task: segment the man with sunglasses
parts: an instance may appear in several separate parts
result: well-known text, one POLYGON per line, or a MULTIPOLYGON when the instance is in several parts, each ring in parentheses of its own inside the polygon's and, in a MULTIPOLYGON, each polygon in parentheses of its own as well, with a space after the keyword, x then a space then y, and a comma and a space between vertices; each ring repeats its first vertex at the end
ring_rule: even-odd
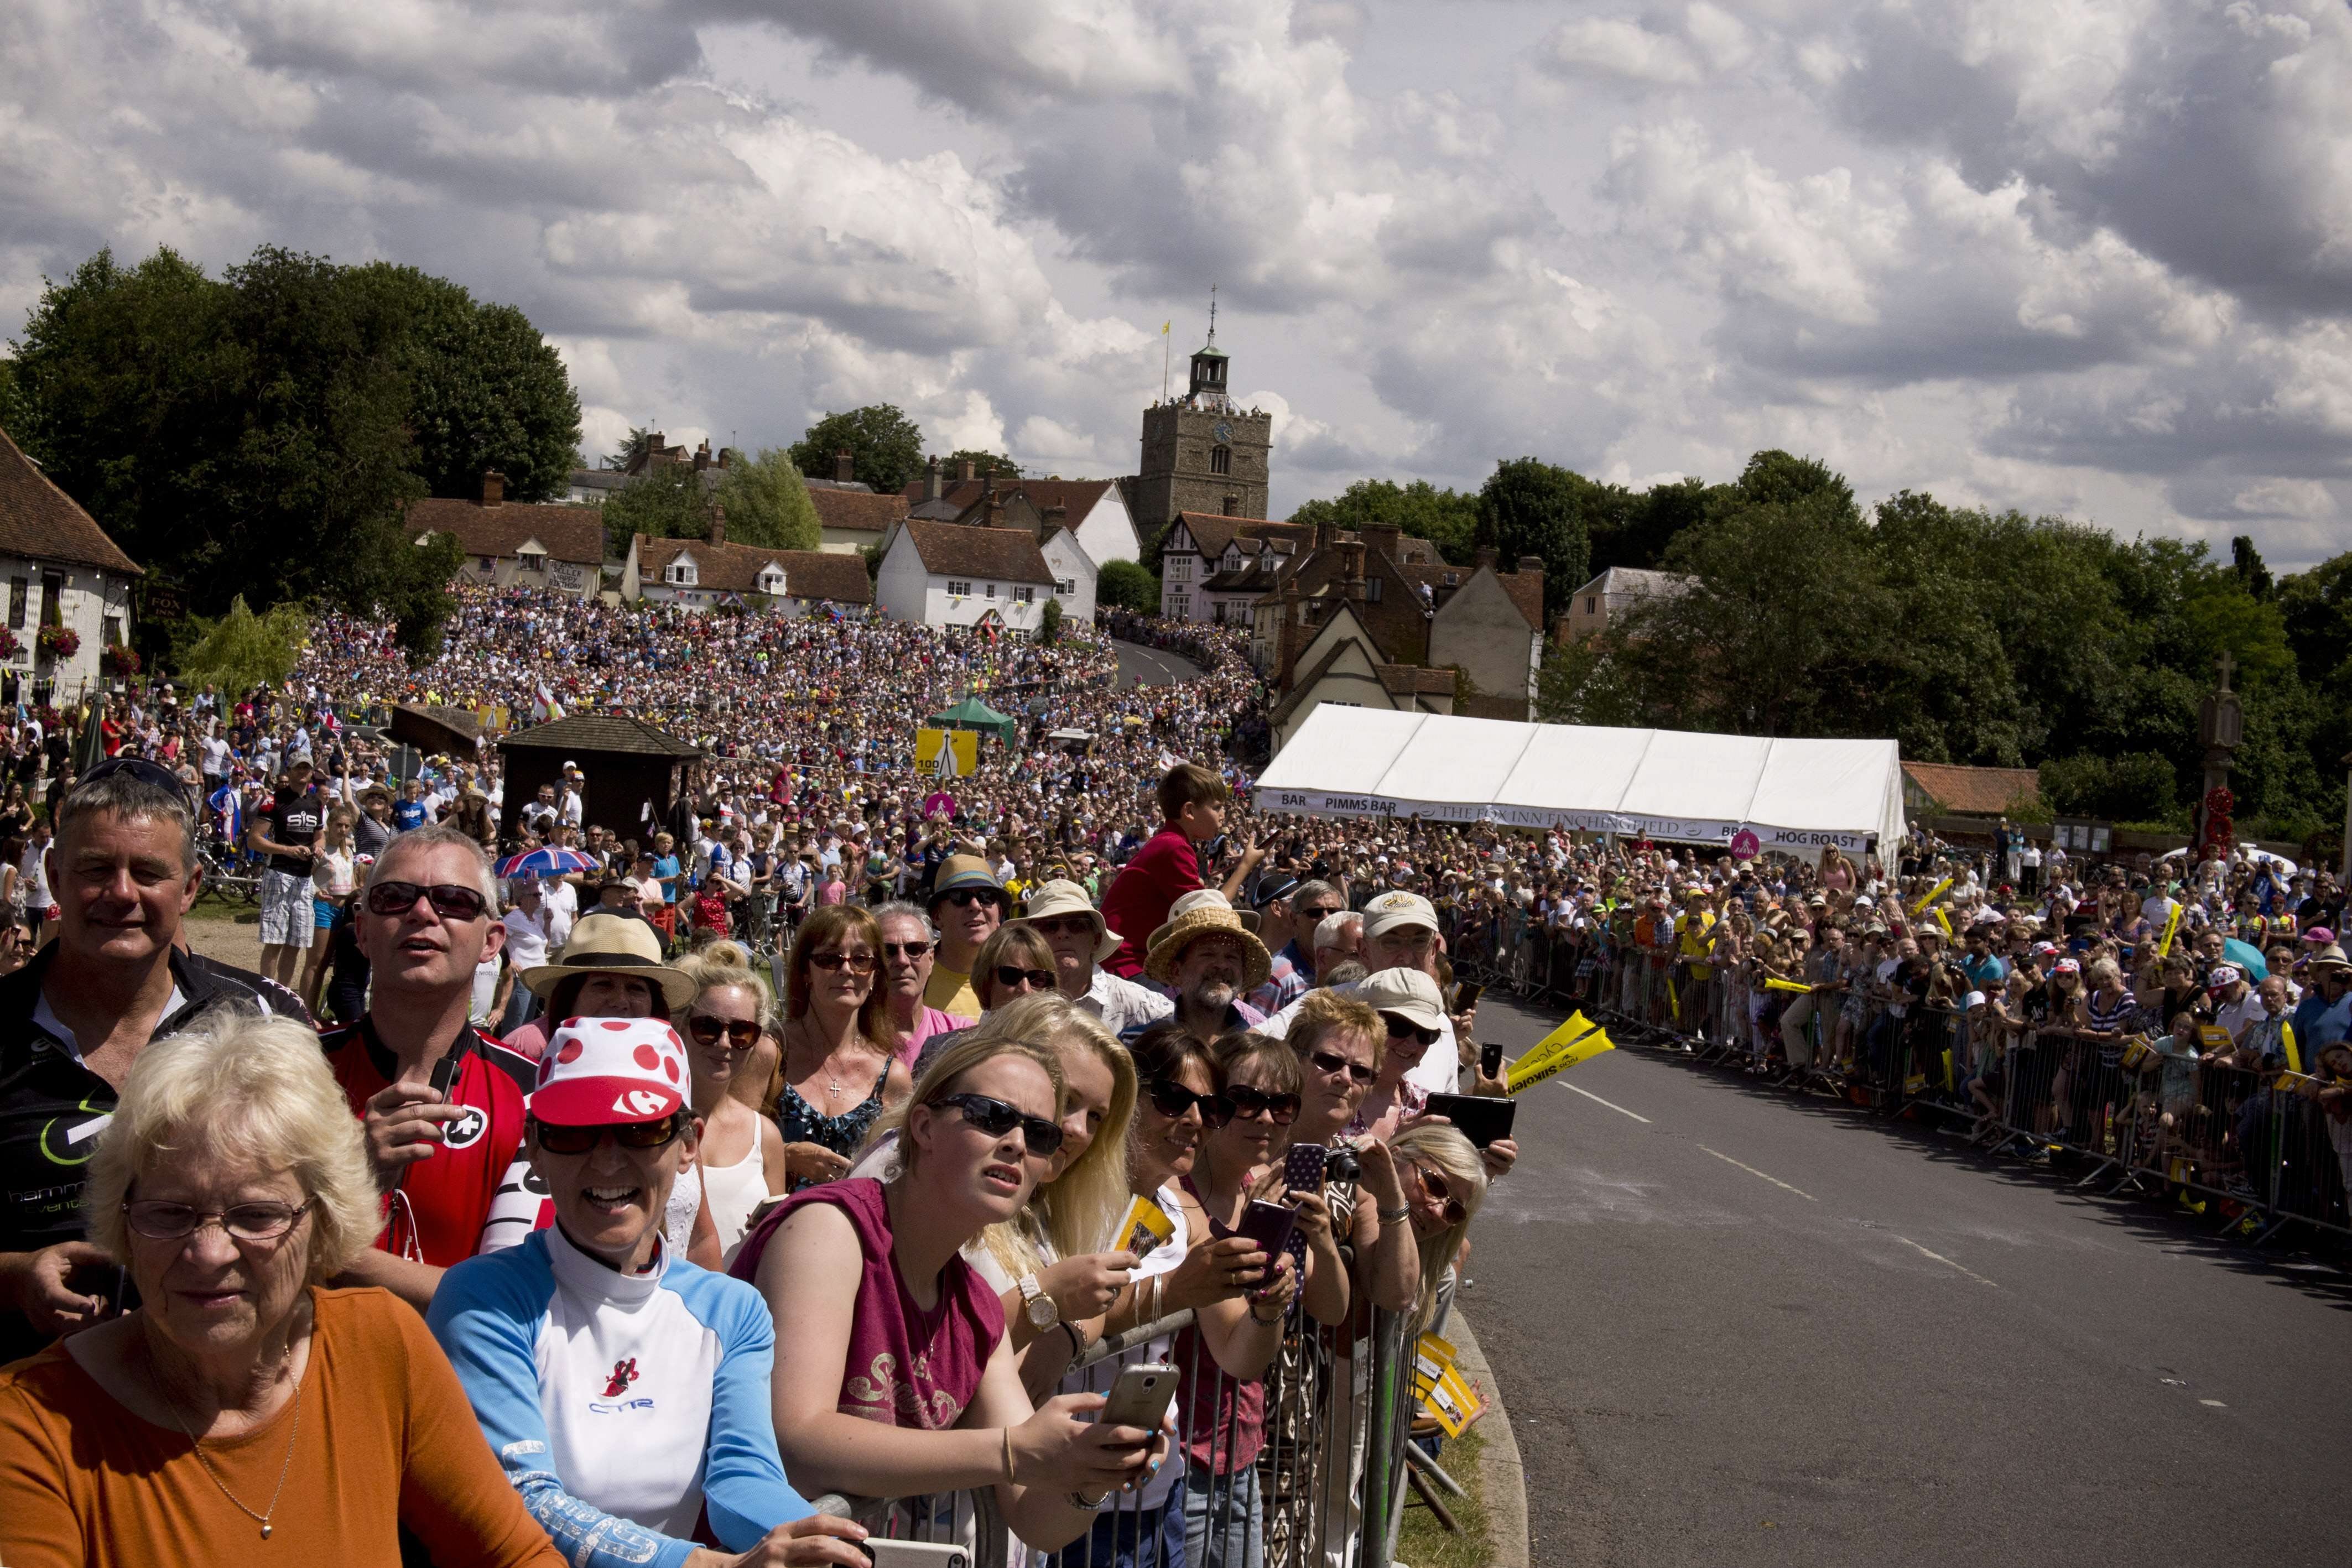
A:
POLYGON ((1260 939, 1273 953, 1269 979, 1248 998, 1261 1012, 1271 1014, 1295 1001, 1316 985, 1315 938, 1322 920, 1345 909, 1345 901, 1333 884, 1322 880, 1303 881, 1277 873, 1261 880, 1254 900, 1261 916, 1260 939))
POLYGON ((109 1122, 123 1080, 146 1045, 183 1031, 217 1007, 238 1006, 310 1021, 294 994, 263 977, 182 950, 181 921, 200 890, 193 805, 178 779, 143 758, 116 758, 93 766, 60 801, 61 829, 47 862, 61 913, 57 939, 0 981, 0 1362, 29 1354, 52 1337, 92 1324, 111 1311, 116 1271, 103 1251, 84 1239, 83 1182, 91 1140, 109 1122))
POLYGON ((982 1010, 971 982, 971 972, 981 945, 1000 926, 1010 911, 1010 898, 986 862, 975 855, 953 854, 941 861, 928 902, 928 912, 939 936, 933 970, 924 998, 926 1005, 957 1016, 978 1018, 982 1010))
MULTIPOLYGON (((365 1124, 368 1151, 388 1203, 376 1249, 352 1265, 344 1282, 384 1286, 424 1311, 447 1267, 487 1249, 500 1190, 521 1152, 527 1097, 536 1082, 536 1067, 469 1022, 476 967, 501 951, 507 932, 498 912, 495 878, 478 843, 453 825, 435 825, 401 835, 371 870, 355 920, 373 975, 369 1009, 358 1022, 322 1035, 322 1043, 353 1112, 365 1124)), ((541 1200, 521 1187, 515 1201, 530 1210, 497 1232, 516 1240, 540 1220, 541 1200)))
POLYGON ((1032 892, 1024 921, 1045 937, 1055 958, 1057 988, 1065 998, 1103 1021, 1114 1033, 1125 1036, 1171 1015, 1175 1006, 1169 998, 1098 967, 1118 948, 1119 936, 1108 931, 1102 916, 1078 883, 1058 878, 1043 883, 1032 892))

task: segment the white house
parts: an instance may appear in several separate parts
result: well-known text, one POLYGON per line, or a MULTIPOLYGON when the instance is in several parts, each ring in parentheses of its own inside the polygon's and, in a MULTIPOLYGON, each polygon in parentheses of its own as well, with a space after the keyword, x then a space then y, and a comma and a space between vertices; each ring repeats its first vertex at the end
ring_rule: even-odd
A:
POLYGON ((1091 623, 1097 603, 1098 568, 1083 547, 1082 541, 1066 528, 1051 528, 1038 547, 1055 580, 1054 596, 1060 601, 1066 616, 1091 623))
POLYGON ((1051 523, 1068 528, 1097 568, 1113 559, 1138 560, 1141 555, 1137 528, 1117 484, 1110 480, 1033 479, 996 476, 943 478, 934 458, 924 477, 908 484, 901 493, 908 509, 903 515, 969 523, 982 520, 997 527, 1051 523))
POLYGON ((1171 620, 1250 624, 1255 602, 1266 591, 1278 569, 1269 558, 1301 551, 1314 544, 1315 529, 1309 525, 1233 517, 1206 513, 1181 512, 1167 530, 1161 559, 1162 615, 1171 620))
POLYGON ((715 521, 708 539, 650 538, 643 533, 634 536, 632 551, 623 570, 620 591, 624 600, 672 603, 698 611, 733 604, 793 618, 815 612, 864 615, 874 601, 872 584, 861 558, 833 552, 772 549, 727 541, 722 519, 715 521))
POLYGON ((90 518, 0 431, 0 578, 8 589, 6 631, 17 646, 0 664, 0 695, 63 702, 104 684, 103 650, 129 643, 132 633, 131 583, 144 573, 90 518), (67 633, 78 644, 69 655, 59 651, 67 633))
MULTIPOLYGON (((1024 639, 1038 631, 1045 602, 1056 595, 1057 577, 1033 535, 1024 529, 974 527, 909 517, 892 533, 883 558, 876 588, 881 607, 893 618, 933 625, 994 625, 1024 639)), ((1078 607, 1066 601, 1065 615, 1076 615, 1078 607)))

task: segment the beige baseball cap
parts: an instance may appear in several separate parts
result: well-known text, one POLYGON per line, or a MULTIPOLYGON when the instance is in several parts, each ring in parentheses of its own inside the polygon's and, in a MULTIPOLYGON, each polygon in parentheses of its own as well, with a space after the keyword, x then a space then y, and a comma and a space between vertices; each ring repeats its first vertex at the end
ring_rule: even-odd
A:
POLYGON ((1434 932, 1439 928, 1433 907, 1427 899, 1411 893, 1392 890, 1370 899, 1363 911, 1365 939, 1369 941, 1394 929, 1408 926, 1421 926, 1434 932))
POLYGON ((1379 971, 1357 985, 1352 993, 1354 998, 1382 1013, 1393 1013, 1410 1019, 1423 1029, 1442 1030, 1449 1025, 1442 996, 1434 980, 1420 969, 1399 967, 1379 971))

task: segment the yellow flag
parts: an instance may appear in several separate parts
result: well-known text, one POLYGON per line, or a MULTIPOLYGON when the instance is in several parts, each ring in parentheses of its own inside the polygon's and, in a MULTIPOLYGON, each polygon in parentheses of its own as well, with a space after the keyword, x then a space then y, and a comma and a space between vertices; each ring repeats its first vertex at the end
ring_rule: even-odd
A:
POLYGON ((2282 1022, 2282 1043, 2290 1071, 2300 1074, 2303 1071, 2299 1051, 2292 1022, 2282 1022))
POLYGON ((1172 328, 1172 319, 1163 324, 1162 331, 1162 335, 1165 336, 1169 334, 1172 328))
POLYGON ((1768 977, 1766 982, 1767 988, 1800 995, 1811 995, 1811 988, 1803 984, 1778 977, 1768 977))
POLYGON ((1539 1069, 1597 1027, 1578 1011, 1548 1035, 1510 1066, 1506 1077, 1516 1077, 1539 1069))
POLYGON ((1515 1067, 1507 1092, 1514 1096, 1524 1089, 1615 1048, 1603 1030, 1596 1029, 1571 1046, 1558 1053, 1533 1072, 1522 1075, 1515 1067))
POLYGON ((1927 906, 1952 883, 1951 876, 1947 876, 1933 887, 1914 904, 1912 912, 1915 915, 1925 912, 1927 906))
POLYGON ((1948 940, 1951 938, 1953 934, 1945 907, 1937 906, 1933 912, 1948 940))
POLYGON ((2182 905, 2175 900, 2159 945, 2159 956, 2168 956, 2180 918, 2182 905))

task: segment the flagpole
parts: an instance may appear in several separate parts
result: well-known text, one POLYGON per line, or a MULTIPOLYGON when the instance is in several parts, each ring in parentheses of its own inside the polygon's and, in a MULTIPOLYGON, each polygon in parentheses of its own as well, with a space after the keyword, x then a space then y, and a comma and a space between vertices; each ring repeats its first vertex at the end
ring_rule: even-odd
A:
POLYGON ((1168 401, 1171 370, 1171 351, 1172 322, 1163 326, 1163 382, 1162 403, 1168 401))

